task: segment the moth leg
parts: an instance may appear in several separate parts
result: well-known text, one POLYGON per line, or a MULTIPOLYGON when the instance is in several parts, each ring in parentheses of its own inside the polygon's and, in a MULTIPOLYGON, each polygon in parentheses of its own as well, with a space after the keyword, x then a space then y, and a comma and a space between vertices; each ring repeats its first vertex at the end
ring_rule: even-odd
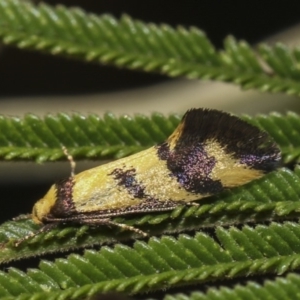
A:
POLYGON ((82 219, 78 220, 78 223, 92 226, 97 225, 112 225, 127 230, 132 231, 145 237, 149 236, 148 235, 148 234, 141 230, 132 226, 120 223, 114 222, 107 218, 103 219, 96 218, 94 219, 90 218, 92 219, 82 219))
POLYGON ((200 206, 200 204, 198 203, 196 203, 192 201, 190 202, 185 202, 185 205, 190 206, 200 206))
POLYGON ((15 221, 24 220, 32 218, 32 214, 23 214, 21 215, 20 215, 16 217, 15 217, 11 220, 15 221))
POLYGON ((56 227, 59 224, 57 223, 50 223, 45 225, 38 230, 27 235, 22 238, 21 238, 14 243, 14 246, 17 247, 22 243, 27 240, 32 238, 42 233, 45 233, 56 227))

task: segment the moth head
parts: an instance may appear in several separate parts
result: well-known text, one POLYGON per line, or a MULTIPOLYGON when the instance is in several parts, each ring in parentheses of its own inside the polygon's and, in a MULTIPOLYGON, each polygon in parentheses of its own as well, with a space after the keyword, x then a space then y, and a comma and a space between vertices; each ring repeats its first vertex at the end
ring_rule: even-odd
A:
POLYGON ((32 217, 33 221, 37 224, 39 224, 43 223, 43 219, 49 215, 50 213, 51 208, 52 208, 56 201, 56 190, 54 185, 53 185, 45 196, 35 203, 35 204, 32 211, 32 217))

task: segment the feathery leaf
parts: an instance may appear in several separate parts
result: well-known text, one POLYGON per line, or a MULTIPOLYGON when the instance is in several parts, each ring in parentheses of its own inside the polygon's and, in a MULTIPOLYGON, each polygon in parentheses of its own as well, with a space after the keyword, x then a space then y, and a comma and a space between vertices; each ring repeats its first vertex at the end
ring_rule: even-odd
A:
MULTIPOLYGON (((285 168, 269 174, 258 180, 245 185, 199 201, 199 206, 181 206, 170 212, 157 213, 115 218, 116 222, 138 227, 149 234, 148 236, 197 230, 203 228, 214 227, 218 225, 227 226, 234 224, 241 224, 252 222, 288 219, 299 217, 300 205, 300 167, 294 173, 285 168)), ((0 255, 0 263, 48 253, 67 251, 71 249, 114 243, 120 241, 143 238, 137 234, 129 231, 122 231, 118 228, 108 228, 104 226, 93 228, 71 226, 73 227, 62 226, 23 242, 19 247, 14 247, 14 242, 24 236, 36 231, 40 227, 29 220, 10 221, 0 225, 0 243, 3 243, 0 255)))
MULTIPOLYGON (((117 117, 110 113, 105 114, 102 118, 93 114, 86 116, 79 114, 70 115, 61 113, 56 115, 46 115, 43 119, 28 113, 23 119, 0 116, 0 158, 7 160, 28 159, 40 162, 48 160, 52 161, 65 158, 61 148, 63 144, 75 158, 95 158, 102 159, 123 157, 162 142, 172 133, 180 121, 180 117, 174 113, 166 117, 158 113, 154 113, 149 117, 139 114, 132 117, 125 115, 117 117)), ((283 155, 284 163, 297 162, 300 155, 300 115, 290 112, 284 115, 276 113, 266 115, 259 115, 255 117, 243 116, 245 120, 261 128, 270 134, 281 149, 283 155)))
POLYGON ((169 236, 164 236, 160 238, 150 238, 148 242, 140 241, 135 242, 132 248, 124 245, 116 245, 113 249, 103 246, 100 251, 86 250, 83 255, 72 254, 66 259, 58 258, 55 262, 43 261, 39 264, 39 269, 31 269, 26 274, 12 268, 7 272, 0 272, 0 297, 7 299, 36 299, 48 298, 55 299, 79 299, 101 292, 121 292, 133 294, 186 285, 234 278, 268 273, 281 274, 300 267, 300 225, 287 222, 283 224, 273 223, 269 226, 260 225, 254 228, 245 225, 241 230, 234 227, 227 229, 217 226, 214 238, 200 232, 193 237, 188 235, 179 235, 177 239, 169 236), (17 279, 22 276, 22 281, 17 279))
POLYGON ((87 61, 92 61, 132 69, 138 69, 150 72, 158 72, 173 77, 183 76, 190 78, 202 78, 236 83, 246 89, 254 88, 262 91, 283 92, 296 95, 300 95, 300 87, 299 83, 300 71, 298 62, 299 56, 299 49, 291 50, 280 43, 272 48, 266 45, 261 45, 259 52, 261 56, 259 61, 256 54, 245 41, 238 42, 232 37, 227 38, 224 43, 224 50, 218 52, 202 31, 194 27, 187 29, 180 26, 176 29, 166 25, 147 24, 124 15, 119 21, 110 15, 97 16, 93 14, 89 14, 78 8, 71 9, 61 6, 52 7, 45 4, 34 5, 26 1, 16 0, 0 0, 0 38, 4 43, 33 50, 42 51, 48 54, 66 56, 87 61))
POLYGON ((208 290, 206 294, 199 292, 194 292, 189 295, 181 294, 167 295, 162 299, 167 300, 226 300, 266 300, 264 299, 281 300, 283 299, 288 300, 294 300, 296 296, 300 294, 300 275, 291 273, 287 276, 283 278, 278 278, 275 280, 270 280, 266 281, 263 285, 253 282, 249 282, 246 286, 238 285, 233 288, 222 287, 219 289, 212 288, 208 290))
POLYGON ((55 115, 47 115, 43 119, 31 114, 26 115, 23 119, 0 116, 0 156, 6 160, 21 159, 34 159, 39 162, 47 160, 54 161, 65 157, 62 151, 62 145, 68 148, 69 152, 76 158, 88 157, 109 158, 119 158, 142 150, 155 144, 162 142, 169 135, 179 122, 180 118, 176 115, 165 117, 161 114, 155 113, 149 118, 142 115, 138 115, 131 117, 124 115, 118 118, 109 112, 101 118, 95 115, 84 116, 79 114, 68 115, 63 113, 55 115))

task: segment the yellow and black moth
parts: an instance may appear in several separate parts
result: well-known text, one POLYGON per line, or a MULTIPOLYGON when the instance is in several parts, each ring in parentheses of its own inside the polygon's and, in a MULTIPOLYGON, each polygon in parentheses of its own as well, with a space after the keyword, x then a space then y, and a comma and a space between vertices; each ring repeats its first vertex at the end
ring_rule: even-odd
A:
POLYGON ((140 213, 172 210, 177 206, 221 192, 224 188, 232 188, 249 182, 262 176, 278 167, 281 159, 281 154, 279 149, 271 138, 267 134, 256 127, 232 115, 214 109, 191 109, 186 112, 177 128, 166 141, 136 154, 87 170, 55 183, 44 197, 34 205, 31 217, 35 223, 43 225, 39 231, 18 241, 17 244, 32 236, 49 229, 61 223, 72 223, 94 225, 114 225, 129 229, 145 235, 146 234, 137 228, 114 222, 111 217, 140 213))

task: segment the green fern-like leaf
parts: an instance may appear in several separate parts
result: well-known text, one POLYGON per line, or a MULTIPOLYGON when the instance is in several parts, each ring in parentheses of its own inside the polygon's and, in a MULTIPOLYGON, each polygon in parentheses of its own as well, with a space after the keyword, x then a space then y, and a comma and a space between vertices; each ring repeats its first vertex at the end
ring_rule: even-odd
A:
MULTIPOLYGON (((23 119, 0 116, 0 158, 7 160, 28 159, 33 159, 39 162, 49 160, 54 161, 65 157, 61 149, 62 145, 66 146, 71 154, 77 159, 82 158, 95 158, 102 159, 123 157, 164 141, 173 131, 181 119, 177 114, 166 116, 154 112, 150 117, 138 115, 132 117, 125 115, 118 118, 111 113, 105 114, 102 118, 96 115, 90 115, 86 116, 79 114, 70 115, 61 113, 56 115, 48 115, 43 118, 28 114, 23 119)), ((284 163, 297 162, 300 155, 300 115, 290 112, 285 115, 274 113, 267 115, 259 115, 255 117, 243 116, 245 120, 259 127, 269 133, 282 150, 284 163)))
MULTIPOLYGON (((286 169, 271 173, 260 179, 249 184, 200 201, 198 206, 191 206, 179 207, 173 211, 169 212, 138 215, 134 217, 116 218, 116 222, 138 227, 149 234, 149 236, 198 230, 203 228, 214 227, 218 225, 227 226, 234 224, 243 224, 249 222, 292 219, 299 216, 300 206, 300 169, 297 168, 294 173, 286 169)), ((108 228, 104 226, 92 229, 85 226, 81 227, 61 227, 54 229, 47 233, 41 234, 25 242, 18 247, 13 246, 15 241, 37 230, 38 226, 29 220, 24 221, 9 221, 0 226, 0 242, 2 246, 0 254, 0 263, 32 256, 56 252, 67 251, 74 248, 89 247, 96 245, 110 244, 119 241, 142 238, 138 234, 127 231, 121 231, 117 228, 108 228)))
POLYGON ((223 51, 218 52, 207 38, 202 31, 196 28, 186 29, 182 27, 175 29, 167 25, 146 24, 124 15, 119 21, 110 15, 98 16, 86 13, 79 9, 69 9, 62 6, 53 7, 43 4, 36 6, 28 2, 17 0, 0 0, 0 37, 4 43, 20 47, 40 51, 50 54, 66 56, 87 61, 93 61, 133 69, 139 69, 149 72, 158 72, 173 77, 184 76, 190 78, 196 78, 211 79, 235 83, 246 89, 254 88, 264 91, 282 92, 299 95, 300 91, 299 79, 300 73, 298 61, 300 56, 298 49, 292 50, 280 44, 272 48, 262 44, 259 50, 263 63, 257 58, 255 53, 246 42, 237 42, 232 36, 225 40, 223 51), (267 65, 271 72, 265 70, 263 64, 267 65))
POLYGON ((287 300, 292 300, 296 299, 300 292, 300 276, 297 274, 290 274, 283 278, 278 278, 275 280, 270 280, 266 281, 263 285, 253 282, 251 282, 244 286, 239 285, 232 289, 225 287, 218 289, 213 288, 208 290, 206 294, 198 292, 191 293, 190 295, 181 294, 173 295, 167 295, 162 299, 167 300, 214 300, 218 299, 227 300, 263 300, 267 299, 280 300, 284 299, 287 300))
POLYGON ((114 249, 102 247, 100 251, 88 250, 82 255, 71 254, 67 259, 58 259, 54 262, 42 261, 37 269, 28 270, 27 274, 12 268, 8 273, 0 272, 0 297, 7 297, 4 299, 40 299, 45 298, 50 299, 79 299, 101 292, 122 292, 132 294, 180 286, 189 284, 202 283, 226 278, 230 279, 239 277, 269 273, 276 274, 282 274, 300 267, 300 225, 288 222, 284 224, 273 223, 269 226, 258 226, 254 228, 246 226, 241 229, 233 227, 226 229, 220 227, 216 229, 214 238, 200 232, 193 236, 181 235, 176 239, 167 235, 160 238, 152 238, 147 242, 137 241, 132 248, 124 245, 116 245, 114 249), (17 279, 21 277, 22 281, 17 279))
POLYGON ((157 113, 153 114, 150 118, 142 115, 137 115, 133 118, 126 115, 117 118, 113 114, 107 113, 101 118, 95 115, 84 116, 79 114, 69 115, 61 113, 57 115, 48 115, 42 119, 32 115, 26 115, 23 119, 0 116, 0 156, 6 160, 19 159, 34 159, 39 162, 47 160, 57 160, 65 157, 61 148, 63 144, 75 158, 89 157, 106 158, 119 158, 134 153, 158 143, 162 142, 172 131, 177 125, 179 121, 179 117, 175 115, 167 117, 157 113))

